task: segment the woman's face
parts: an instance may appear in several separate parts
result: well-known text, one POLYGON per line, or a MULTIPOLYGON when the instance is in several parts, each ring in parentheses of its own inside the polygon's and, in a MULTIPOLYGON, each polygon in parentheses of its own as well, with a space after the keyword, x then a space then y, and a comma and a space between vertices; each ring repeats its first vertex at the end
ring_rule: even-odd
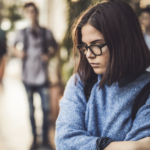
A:
MULTIPOLYGON (((109 52, 107 45, 102 48, 102 55, 98 56, 95 56, 89 49, 89 47, 87 53, 86 52, 86 57, 89 63, 92 67, 95 73, 98 74, 104 74, 106 70, 108 63, 110 55, 109 52)), ((105 44, 105 41, 103 36, 102 33, 95 28, 89 24, 87 24, 83 26, 81 30, 82 38, 82 42, 88 46, 92 44, 100 45, 105 44)))

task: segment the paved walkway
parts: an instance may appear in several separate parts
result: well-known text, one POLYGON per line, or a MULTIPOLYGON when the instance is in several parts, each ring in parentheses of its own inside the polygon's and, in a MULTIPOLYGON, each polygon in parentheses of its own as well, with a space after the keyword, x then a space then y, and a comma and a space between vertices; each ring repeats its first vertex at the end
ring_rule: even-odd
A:
MULTIPOLYGON (((27 99, 23 84, 22 83, 20 79, 21 65, 20 61, 17 59, 13 59, 8 62, 8 63, 6 67, 5 72, 3 84, 3 89, 0 90, 0 150, 29 150, 29 147, 32 140, 31 129, 29 121, 29 113, 27 99)), ((36 101, 35 104, 36 110, 35 114, 38 127, 38 132, 40 133, 41 122, 42 118, 42 114, 40 106, 40 100, 39 95, 35 94, 36 101)))

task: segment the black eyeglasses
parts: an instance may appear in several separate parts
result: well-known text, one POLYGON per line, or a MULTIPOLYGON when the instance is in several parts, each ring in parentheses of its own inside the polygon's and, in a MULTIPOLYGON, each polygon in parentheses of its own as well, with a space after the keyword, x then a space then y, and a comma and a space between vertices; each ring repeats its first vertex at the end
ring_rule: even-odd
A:
POLYGON ((105 42, 105 44, 99 45, 93 44, 89 46, 81 44, 77 46, 77 47, 81 53, 85 54, 86 56, 88 49, 89 48, 92 53, 96 56, 102 55, 102 48, 107 45, 105 42))

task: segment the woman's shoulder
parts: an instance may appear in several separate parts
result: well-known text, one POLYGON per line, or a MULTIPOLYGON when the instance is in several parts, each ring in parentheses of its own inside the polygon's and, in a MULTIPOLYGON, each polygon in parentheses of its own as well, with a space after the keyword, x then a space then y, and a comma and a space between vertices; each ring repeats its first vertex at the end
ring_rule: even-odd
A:
POLYGON ((150 82, 150 72, 144 71, 146 72, 144 72, 139 75, 140 76, 136 78, 135 81, 132 82, 134 83, 130 84, 137 87, 140 86, 138 87, 143 87, 145 85, 149 82, 150 82))
POLYGON ((82 89, 80 90, 84 89, 84 85, 85 86, 83 82, 81 80, 80 76, 77 74, 73 74, 68 81, 66 85, 65 91, 68 91, 68 89, 82 89))
POLYGON ((83 103, 84 105, 86 104, 86 100, 84 94, 84 84, 82 83, 80 78, 79 75, 75 74, 71 76, 67 83, 63 96, 61 100, 61 104, 64 103, 71 103, 69 102, 78 103, 83 103))
POLYGON ((150 82, 150 72, 146 71, 144 72, 137 78, 137 82, 141 82, 145 83, 150 82))

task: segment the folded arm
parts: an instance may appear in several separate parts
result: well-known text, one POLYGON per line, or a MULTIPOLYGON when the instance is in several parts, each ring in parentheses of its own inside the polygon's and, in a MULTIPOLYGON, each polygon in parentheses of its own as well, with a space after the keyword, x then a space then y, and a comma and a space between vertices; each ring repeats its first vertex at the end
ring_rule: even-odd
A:
POLYGON ((60 102, 60 111, 59 116, 56 123, 56 137, 55 135, 56 148, 60 150, 65 150, 88 150, 86 149, 95 150, 96 148, 96 141, 98 138, 91 135, 86 131, 85 124, 85 116, 86 106, 86 102, 85 98, 83 94, 83 86, 81 82, 80 83, 78 82, 76 87, 74 84, 74 75, 70 80, 67 86, 65 91, 64 96, 60 102))
POLYGON ((150 150, 150 95, 145 105, 141 107, 137 113, 136 117, 130 130, 126 136, 125 141, 117 142, 113 142, 108 145, 104 150, 120 150, 118 149, 124 150, 128 149, 128 150, 132 149, 141 150, 150 150))
MULTIPOLYGON (((72 77, 72 80, 70 80, 65 91, 64 96, 60 102, 60 111, 59 116, 56 123, 56 133, 55 138, 56 148, 60 150, 71 150, 69 149, 78 150, 88 150, 86 149, 93 150, 142 150, 150 150, 150 146, 148 142, 146 142, 136 141, 140 139, 138 139, 134 141, 130 141, 129 139, 125 141, 115 142, 116 141, 108 143, 108 145, 104 146, 102 146, 102 142, 98 144, 97 143, 98 139, 100 139, 103 137, 96 137, 91 135, 90 133, 86 131, 85 122, 86 101, 84 94, 83 88, 84 88, 83 84, 79 81, 75 87, 74 82, 74 77, 72 77)), ((105 144, 109 141, 104 141, 105 144)), ((147 136, 144 136, 140 138, 143 138, 147 136)))

